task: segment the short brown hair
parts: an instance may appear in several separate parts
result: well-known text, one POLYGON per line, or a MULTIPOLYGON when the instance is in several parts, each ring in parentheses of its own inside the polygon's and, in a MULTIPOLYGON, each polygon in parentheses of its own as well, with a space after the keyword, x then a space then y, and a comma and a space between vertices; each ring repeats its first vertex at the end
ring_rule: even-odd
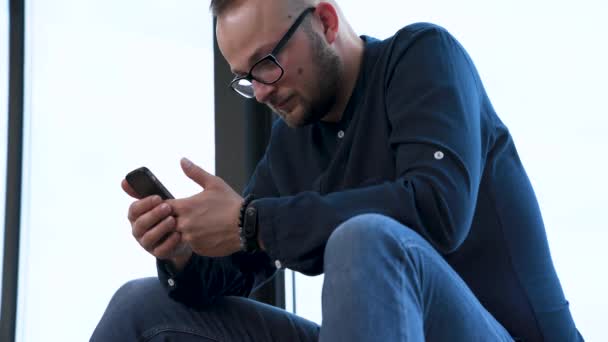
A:
MULTIPOLYGON (((210 5, 210 10, 215 18, 216 17, 220 16, 230 5, 235 3, 235 0, 211 0, 210 5)), ((314 3, 315 1, 291 0, 287 0, 288 8, 295 13, 296 12, 300 11, 314 3)))
POLYGON ((213 16, 216 17, 222 13, 229 4, 235 2, 232 0, 211 0, 210 5, 210 12, 211 10, 213 16))

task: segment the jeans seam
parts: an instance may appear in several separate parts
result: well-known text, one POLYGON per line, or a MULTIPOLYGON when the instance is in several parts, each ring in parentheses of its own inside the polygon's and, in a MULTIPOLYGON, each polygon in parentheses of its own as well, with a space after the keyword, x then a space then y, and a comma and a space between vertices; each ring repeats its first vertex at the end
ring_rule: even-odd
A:
MULTIPOLYGON (((460 279, 465 286, 465 290, 468 290, 477 300, 479 304, 486 312, 489 316, 493 318, 496 323, 501 327, 512 340, 516 338, 510 335, 512 334, 493 316, 493 314, 488 311, 479 300, 475 294, 468 286, 465 281, 461 277, 447 262, 439 252, 434 249, 427 246, 421 245, 411 238, 407 238, 400 241, 402 246, 404 249, 406 255, 408 251, 417 250, 421 253, 427 254, 427 257, 434 257, 433 253, 437 255, 440 259, 447 263, 447 266, 451 268, 456 274, 460 279)), ((483 316, 487 320, 488 317, 483 316)), ((417 270, 414 272, 418 273, 417 270)))

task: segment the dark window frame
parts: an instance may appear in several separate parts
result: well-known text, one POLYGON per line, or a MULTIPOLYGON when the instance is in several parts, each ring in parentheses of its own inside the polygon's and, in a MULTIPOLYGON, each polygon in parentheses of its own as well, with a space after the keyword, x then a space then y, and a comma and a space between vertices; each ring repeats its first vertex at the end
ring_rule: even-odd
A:
POLYGON ((4 250, 2 280, 2 301, 0 321, 0 341, 15 341, 17 307, 20 229, 23 149, 24 89, 24 73, 25 11, 24 0, 9 0, 9 77, 8 120, 6 182, 4 229, 4 250))

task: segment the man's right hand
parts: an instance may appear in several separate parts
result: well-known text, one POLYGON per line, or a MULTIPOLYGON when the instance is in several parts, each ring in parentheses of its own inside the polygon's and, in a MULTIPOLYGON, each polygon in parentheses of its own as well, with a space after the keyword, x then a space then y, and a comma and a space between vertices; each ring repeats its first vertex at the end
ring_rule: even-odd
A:
POLYGON ((182 241, 181 234, 175 230, 176 226, 176 219, 172 215, 172 208, 158 196, 151 196, 141 199, 131 187, 126 180, 122 180, 121 186, 126 193, 139 200, 132 203, 128 211, 128 218, 132 227, 132 234, 141 246, 152 255, 159 259, 171 261, 175 269, 179 271, 183 269, 192 255, 192 251, 186 243, 182 241))

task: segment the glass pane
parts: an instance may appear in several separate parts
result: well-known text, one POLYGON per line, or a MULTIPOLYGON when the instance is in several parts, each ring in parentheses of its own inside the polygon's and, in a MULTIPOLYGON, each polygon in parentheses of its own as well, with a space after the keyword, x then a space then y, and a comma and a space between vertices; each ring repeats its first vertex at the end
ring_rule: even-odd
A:
POLYGON ((178 3, 158 0, 96 0, 82 1, 60 0, 30 0, 26 2, 27 15, 26 80, 26 137, 24 170, 23 225, 18 320, 18 341, 87 341, 111 296, 121 285, 133 278, 156 275, 154 258, 143 250, 132 237, 126 215, 131 199, 120 189, 120 183, 128 171, 146 165, 176 197, 189 195, 201 190, 181 172, 178 160, 185 155, 214 173, 214 127, 212 19, 205 1, 185 0, 178 3), (73 322, 68 330, 64 322, 73 322))
POLYGON ((312 277, 306 276, 297 272, 295 272, 295 298, 294 313, 305 318, 320 324, 322 323, 321 298, 321 293, 324 277, 323 275, 312 277))
MULTIPOLYGON (((8 97, 9 67, 9 61, 8 57, 9 49, 9 5, 8 0, 2 0, 0 3, 0 142, 0 220, 2 220, 0 226, 0 274, 2 274, 4 251, 4 237, 5 231, 4 222, 6 191, 6 178, 7 142, 8 97)), ((0 280, 0 293, 2 293, 2 283, 0 280)), ((2 307, 1 302, 2 299, 0 295, 0 307, 2 307)))
MULTIPOLYGON (((602 243, 608 239, 607 225, 603 214, 608 206, 608 183, 604 180, 608 172, 608 164, 603 154, 608 148, 605 131, 608 126, 608 111, 604 102, 608 72, 608 44, 604 44, 608 23, 604 17, 608 10, 608 3, 592 0, 559 3, 546 1, 528 2, 521 0, 506 2, 490 2, 478 0, 454 1, 433 0, 407 3, 384 0, 374 2, 374 6, 353 0, 340 2, 343 12, 358 33, 385 39, 407 24, 422 21, 436 23, 446 28, 459 39, 475 61, 495 108, 514 136, 522 159, 535 188, 543 212, 553 258, 578 327, 587 340, 605 340, 607 336, 601 319, 608 314, 608 298, 603 294, 608 286, 607 272, 596 272, 605 267, 606 254, 602 243), (513 18, 517 18, 517 25, 513 25, 513 18)), ((319 322, 321 301, 320 279, 298 276, 296 283, 296 303, 315 303, 318 309, 305 311, 319 315, 309 318, 319 322)))

